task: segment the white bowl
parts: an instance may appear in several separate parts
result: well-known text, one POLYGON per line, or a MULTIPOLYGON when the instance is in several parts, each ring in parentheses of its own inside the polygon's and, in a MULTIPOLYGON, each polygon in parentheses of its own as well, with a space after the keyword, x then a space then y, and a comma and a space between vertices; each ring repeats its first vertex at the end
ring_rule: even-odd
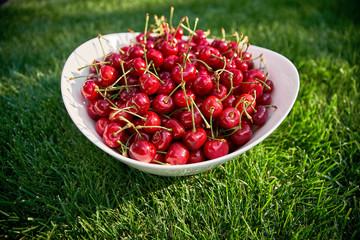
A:
MULTIPOLYGON (((87 111, 87 103, 82 97, 80 91, 83 84, 86 78, 78 78, 73 80, 69 80, 70 77, 82 76, 88 74, 88 69, 78 71, 77 69, 90 63, 95 59, 102 59, 103 53, 97 37, 82 44, 74 50, 68 58, 63 69, 61 79, 61 91, 64 104, 70 116, 75 124, 86 137, 99 148, 124 163, 141 171, 147 172, 152 174, 166 176, 178 176, 193 175, 208 170, 212 169, 236 157, 258 144, 271 134, 282 122, 286 117, 295 103, 299 89, 300 83, 298 71, 291 61, 276 52, 263 48, 255 46, 250 46, 249 51, 255 56, 262 54, 266 62, 270 78, 274 83, 275 87, 272 96, 272 103, 278 107, 276 109, 269 108, 269 113, 268 120, 265 125, 257 129, 253 133, 252 139, 246 144, 234 152, 219 158, 199 163, 184 165, 159 165, 140 162, 123 156, 115 150, 108 147, 104 144, 101 137, 96 133, 95 126, 95 121, 88 116, 87 111)), ((103 47, 106 53, 112 51, 116 51, 123 46, 130 44, 130 41, 134 39, 136 34, 132 33, 116 33, 103 36, 109 41, 102 40, 103 47)))

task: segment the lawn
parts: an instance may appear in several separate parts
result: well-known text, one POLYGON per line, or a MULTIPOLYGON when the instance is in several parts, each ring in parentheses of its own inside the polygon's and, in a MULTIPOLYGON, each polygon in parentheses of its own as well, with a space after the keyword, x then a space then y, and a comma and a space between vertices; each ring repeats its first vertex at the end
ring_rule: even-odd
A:
POLYGON ((359 4, 356 0, 344 1, 301 1, 279 0, 260 1, 214 0, 205 1, 193 0, 162 1, 158 0, 107 1, 35 0, 13 0, 0 9, 0 162, 0 238, 31 239, 55 238, 64 239, 323 239, 359 239, 360 235, 360 123, 360 67, 360 21, 359 4), (128 167, 98 149, 80 133, 68 115, 61 98, 60 79, 62 68, 68 56, 78 45, 98 35, 131 30, 143 31, 146 13, 169 16, 170 5, 175 7, 174 20, 186 16, 192 19, 199 18, 198 28, 211 29, 212 35, 220 37, 222 26, 229 32, 237 31, 248 35, 251 43, 278 52, 291 60, 299 70, 301 85, 299 95, 292 111, 276 131, 260 144, 238 157, 217 168, 194 176, 182 177, 161 177, 143 173, 128 167))

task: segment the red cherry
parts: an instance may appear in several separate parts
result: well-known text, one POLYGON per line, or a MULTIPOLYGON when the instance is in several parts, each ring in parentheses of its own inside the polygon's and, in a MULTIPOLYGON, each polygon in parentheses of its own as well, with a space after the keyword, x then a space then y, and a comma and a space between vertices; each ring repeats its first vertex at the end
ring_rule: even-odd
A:
POLYGON ((265 84, 270 87, 264 87, 264 88, 263 92, 266 93, 272 93, 272 92, 274 88, 274 84, 272 80, 269 79, 265 81, 265 84))
MULTIPOLYGON (((142 139, 150 142, 150 141, 152 137, 153 136, 149 133, 144 131, 145 130, 139 129, 137 133, 136 131, 132 142, 135 142, 142 139)), ((140 125, 140 123, 138 124, 136 124, 136 126, 140 125)))
POLYGON ((144 73, 139 77, 138 81, 140 88, 141 91, 148 95, 151 95, 157 92, 159 88, 160 84, 158 79, 152 74, 146 73, 144 73))
POLYGON ((181 139, 183 135, 185 132, 185 128, 180 121, 176 120, 178 119, 171 118, 164 123, 164 127, 171 129, 172 129, 171 133, 174 140, 181 139))
POLYGON ((262 126, 266 123, 268 116, 268 112, 266 107, 262 105, 257 105, 255 109, 256 109, 256 113, 255 111, 252 115, 253 124, 257 126, 262 126))
POLYGON ((193 80, 196 76, 196 70, 195 66, 191 63, 190 62, 186 62, 184 69, 183 67, 179 65, 175 65, 171 73, 172 79, 178 84, 179 84, 183 81, 185 81, 185 82, 193 80))
POLYGON ((100 87, 98 82, 96 81, 85 81, 85 82, 81 89, 81 94, 83 98, 90 101, 96 99, 100 97, 100 95, 99 91, 98 91, 100 87))
POLYGON ((248 69, 248 63, 242 60, 241 58, 237 57, 233 59, 235 60, 234 61, 236 65, 236 68, 240 70, 243 73, 247 71, 248 69))
POLYGON ((185 146, 191 151, 195 151, 202 147, 206 141, 207 137, 206 131, 202 128, 201 127, 197 127, 195 130, 195 132, 192 130, 190 130, 186 131, 182 137, 182 141, 185 146))
POLYGON ((129 67, 133 69, 131 72, 132 75, 137 77, 138 76, 142 75, 145 71, 144 69, 146 69, 146 63, 144 59, 140 58, 135 58, 131 60, 130 59, 129 65, 130 65, 129 67))
POLYGON ((157 94, 164 94, 169 95, 175 89, 176 85, 174 81, 170 78, 163 78, 161 83, 160 81, 160 83, 159 88, 157 92, 157 94))
POLYGON ((121 119, 122 116, 124 118, 131 122, 133 119, 133 115, 126 111, 122 111, 122 109, 126 107, 126 104, 120 104, 122 105, 118 106, 119 110, 115 109, 110 112, 109 115, 108 119, 113 122, 118 122, 124 125, 127 123, 126 121, 121 119))
POLYGON ((211 46, 219 50, 220 53, 222 53, 226 52, 229 48, 229 47, 227 42, 223 40, 215 39, 211 44, 211 46))
POLYGON ((232 94, 231 94, 222 101, 223 107, 225 109, 229 107, 235 107, 235 105, 236 97, 232 94))
POLYGON ((102 117, 108 117, 112 109, 110 107, 113 105, 108 101, 110 100, 99 99, 97 99, 95 100, 94 109, 99 116, 102 117))
POLYGON ((246 81, 241 84, 241 91, 244 93, 248 93, 252 95, 257 99, 261 96, 263 91, 263 87, 262 83, 254 79, 250 79, 252 78, 246 80, 246 81))
POLYGON ((126 107, 133 107, 129 109, 130 111, 140 115, 146 114, 145 113, 149 110, 150 106, 150 100, 148 96, 144 93, 140 92, 141 93, 137 93, 130 98, 126 103, 126 107))
POLYGON ((203 148, 201 148, 197 150, 192 152, 189 152, 189 157, 187 163, 188 164, 196 163, 206 161, 206 158, 202 149, 203 148))
POLYGON ((202 74, 200 74, 193 80, 192 89, 197 95, 202 96, 208 95, 211 90, 213 87, 213 82, 211 78, 206 72, 202 72, 202 74))
POLYGON ((235 105, 240 112, 241 114, 246 107, 246 113, 250 114, 253 112, 253 108, 257 107, 256 106, 255 98, 252 95, 245 93, 239 96, 235 103, 235 105))
POLYGON ((143 116, 146 120, 143 120, 142 125, 147 127, 143 129, 145 130, 144 131, 149 133, 153 133, 158 130, 157 126, 160 126, 161 124, 161 122, 159 116, 155 112, 151 111, 147 111, 143 116), (150 126, 154 126, 155 127, 150 127, 150 126))
POLYGON ((220 99, 214 96, 208 96, 203 102, 201 108, 201 110, 204 116, 208 118, 212 115, 213 118, 215 118, 219 116, 223 109, 223 106, 221 101, 218 100, 220 99))
POLYGON ((110 123, 110 120, 107 118, 101 118, 97 120, 95 126, 96 132, 101 136, 103 136, 104 131, 106 126, 110 123))
POLYGON ((122 125, 118 123, 114 122, 112 122, 105 127, 103 134, 103 140, 106 146, 113 148, 121 146, 120 145, 119 141, 122 142, 125 134, 123 130, 122 129, 122 125))
POLYGON ((151 104, 153 109, 157 112, 159 113, 166 114, 170 113, 174 110, 175 106, 175 103, 172 97, 168 95, 164 94, 158 94, 153 100, 151 104))
POLYGON ((221 137, 213 141, 212 139, 207 141, 204 145, 203 149, 205 156, 209 159, 213 159, 221 157, 227 155, 229 152, 229 145, 226 139, 221 137))
POLYGON ((178 51, 178 49, 176 45, 172 44, 171 43, 167 41, 163 41, 160 46, 160 50, 164 56, 165 57, 167 57, 173 55, 177 55, 178 51))
POLYGON ((166 151, 170 145, 172 140, 172 133, 164 129, 160 129, 156 131, 155 131, 151 139, 151 143, 154 145, 158 152, 159 151, 166 151))
POLYGON ((147 51, 146 55, 148 62, 152 61, 154 64, 156 68, 160 68, 164 61, 164 59, 163 54, 159 51, 155 49, 151 49, 147 51))
POLYGON ((232 107, 228 107, 221 112, 217 120, 220 126, 225 129, 233 128, 239 124, 240 116, 240 111, 236 108, 232 107))
POLYGON ((125 90, 121 91, 120 96, 119 94, 119 98, 122 102, 126 102, 132 97, 136 94, 141 92, 139 87, 127 87, 125 90))
POLYGON ((106 87, 111 85, 116 82, 116 80, 120 77, 117 71, 114 67, 109 65, 104 65, 100 70, 100 74, 99 83, 102 87, 106 87))
POLYGON ((189 152, 188 150, 182 143, 178 142, 175 142, 171 144, 165 156, 164 162, 173 165, 185 165, 188 160, 189 156, 189 152))
POLYGON ((194 92, 193 91, 189 89, 185 89, 185 92, 181 89, 181 90, 176 91, 174 95, 174 101, 177 107, 178 106, 180 108, 184 108, 191 105, 191 103, 189 99, 191 98, 195 101, 196 96, 194 92), (186 93, 186 96, 185 98, 185 94, 186 93))
POLYGON ((252 136, 252 132, 250 123, 245 119, 243 118, 241 121, 241 128, 236 131, 235 133, 230 136, 230 138, 237 146, 241 146, 248 142, 251 138, 252 136))
POLYGON ((206 39, 207 36, 206 33, 202 30, 199 29, 194 32, 196 33, 193 37, 194 42, 197 43, 198 43, 203 40, 206 39))
POLYGON ((229 91, 232 85, 232 87, 234 87, 238 86, 242 83, 243 79, 243 75, 241 71, 237 69, 230 69, 227 71, 225 71, 221 74, 220 79, 221 83, 226 86, 229 91), (232 73, 232 77, 231 76, 230 71, 232 73), (231 81, 233 82, 231 86, 231 81), (232 79, 233 80, 230 80, 231 77, 232 79))
POLYGON ((210 95, 214 96, 220 99, 223 99, 227 94, 227 88, 222 84, 215 84, 211 90, 209 94, 210 95))
POLYGON ((138 161, 147 163, 151 162, 154 158, 156 154, 156 149, 154 145, 147 141, 142 139, 139 140, 131 144, 129 149, 129 153, 132 159, 134 159, 138 161))
POLYGON ((257 104, 262 105, 271 105, 272 102, 272 98, 270 93, 265 93, 263 94, 256 100, 257 104))
POLYGON ((106 56, 104 60, 104 62, 110 62, 109 65, 113 66, 116 70, 121 71, 122 68, 121 67, 122 56, 118 53, 114 52, 112 52, 106 56))
POLYGON ((198 57, 208 65, 211 67, 213 67, 217 65, 221 60, 220 58, 222 57, 220 53, 217 49, 210 46, 204 46, 199 52, 198 57))
POLYGON ((181 111, 180 117, 180 121, 184 127, 189 128, 193 127, 193 123, 195 126, 199 126, 202 122, 203 120, 200 114, 197 110, 198 109, 194 109, 194 116, 192 115, 192 111, 185 110, 181 111), (193 122, 193 116, 194 117, 194 124, 193 122))
POLYGON ((165 155, 161 153, 156 153, 154 159, 149 163, 154 164, 160 164, 164 162, 164 159, 165 155))
POLYGON ((138 45, 135 45, 128 50, 128 55, 129 59, 140 58, 142 58, 144 56, 144 52, 143 48, 138 45))
POLYGON ((265 81, 266 76, 265 75, 261 70, 257 69, 251 69, 247 71, 244 74, 244 80, 246 81, 250 79, 255 79, 255 80, 257 79, 263 81, 265 81))
POLYGON ((97 99, 90 101, 87 106, 87 112, 89 116, 93 119, 97 120, 98 119, 102 117, 96 112, 96 111, 94 107, 96 102, 97 102, 97 99))
POLYGON ((178 56, 174 55, 171 55, 165 58, 163 63, 161 67, 164 71, 172 71, 172 70, 176 65, 178 62, 178 58, 179 60, 178 56))

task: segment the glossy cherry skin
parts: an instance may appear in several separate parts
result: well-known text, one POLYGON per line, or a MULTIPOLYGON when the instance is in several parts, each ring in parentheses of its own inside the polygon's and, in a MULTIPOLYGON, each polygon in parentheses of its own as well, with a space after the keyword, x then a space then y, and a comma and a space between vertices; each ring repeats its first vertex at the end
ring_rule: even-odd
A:
POLYGON ((146 131, 144 132, 153 133, 158 130, 157 126, 159 126, 161 125, 161 121, 159 116, 158 115, 158 114, 152 111, 148 111, 142 116, 147 120, 142 120, 142 125, 145 126, 147 126, 142 130, 146 131), (150 127, 150 126, 154 126, 155 127, 150 127))
POLYGON ((128 58, 131 59, 138 58, 142 58, 144 55, 144 51, 142 47, 138 45, 133 45, 135 46, 130 47, 127 53, 128 54, 128 58))
POLYGON ((212 95, 220 99, 223 99, 227 94, 227 88, 222 84, 214 84, 214 85, 209 94, 210 95, 212 95))
POLYGON ((263 91, 263 87, 262 83, 254 79, 250 79, 252 78, 248 79, 244 82, 241 85, 241 92, 244 93, 248 93, 252 95, 257 99, 261 96, 263 91))
POLYGON ((247 81, 249 79, 255 79, 255 80, 257 79, 263 81, 265 81, 266 76, 265 75, 261 70, 257 69, 251 69, 247 71, 244 74, 244 80, 247 81))
POLYGON ((85 81, 85 82, 81 89, 81 94, 84 99, 90 101, 98 98, 101 96, 98 90, 99 89, 100 89, 99 83, 96 81, 85 81))
POLYGON ((116 80, 120 77, 117 70, 112 66, 108 65, 104 65, 100 70, 100 74, 99 83, 102 87, 107 87, 111 85, 116 82, 116 80))
POLYGON ((138 87, 128 87, 124 90, 120 92, 122 93, 119 94, 119 99, 123 102, 125 103, 126 102, 136 94, 141 92, 140 88, 138 87))
POLYGON ((174 43, 172 46, 171 42, 165 41, 163 41, 159 47, 160 51, 161 51, 165 58, 172 55, 177 55, 178 51, 178 49, 176 45, 174 43))
POLYGON ((216 39, 209 45, 219 50, 220 53, 224 53, 225 52, 229 49, 228 42, 223 40, 217 39, 216 39))
POLYGON ((197 43, 201 42, 202 40, 206 39, 206 34, 203 30, 199 29, 194 32, 196 33, 193 37, 194 42, 197 43))
MULTIPOLYGON (((185 128, 192 128, 193 126, 193 124, 192 111, 184 110, 180 112, 180 121, 185 128)), ((197 109, 194 109, 194 120, 195 126, 199 126, 202 122, 203 121, 201 116, 197 109)))
POLYGON ((207 160, 204 153, 202 148, 199 149, 195 151, 189 152, 189 157, 187 163, 188 164, 190 164, 202 162, 207 160))
POLYGON ((175 106, 175 103, 172 97, 168 95, 164 94, 158 94, 153 100, 151 104, 151 105, 155 112, 166 114, 170 113, 174 110, 175 106))
POLYGON ((236 108, 232 107, 228 107, 221 112, 217 120, 218 124, 223 128, 225 129, 229 129, 234 127, 238 125, 240 120, 240 111, 236 108))
POLYGON ((154 158, 156 154, 156 149, 154 145, 147 141, 143 139, 141 139, 131 144, 129 149, 129 153, 132 159, 134 159, 138 161, 147 163, 151 162, 154 158))
POLYGON ((255 99, 252 95, 245 93, 243 94, 241 94, 237 99, 235 103, 235 105, 240 112, 241 114, 246 107, 246 113, 250 114, 253 112, 253 108, 257 107, 256 106, 256 102, 255 99))
POLYGON ((89 116, 93 119, 97 120, 98 119, 102 117, 96 112, 96 111, 94 107, 96 102, 97 102, 97 99, 90 101, 87 106, 87 112, 89 116))
POLYGON ((117 107, 120 109, 115 109, 110 112, 108 118, 110 121, 114 122, 118 122, 124 125, 126 125, 127 122, 125 121, 127 120, 130 121, 130 122, 132 121, 134 116, 128 112, 127 111, 123 111, 121 110, 127 106, 125 104, 121 104, 121 105, 117 107), (127 119, 125 120, 120 119, 122 118, 123 118, 127 119))
POLYGON ((141 93, 137 93, 130 98, 126 103, 126 107, 133 107, 128 110, 130 111, 140 115, 146 114, 145 113, 149 110, 150 106, 150 100, 148 96, 144 93, 140 92, 141 93))
POLYGON ((185 89, 185 92, 181 89, 177 91, 176 91, 174 95, 174 101, 176 106, 180 108, 184 108, 189 106, 190 108, 191 102, 189 99, 192 98, 195 102, 196 96, 196 95, 193 91, 189 89, 185 89), (185 98, 185 94, 186 93, 186 96, 185 98))
POLYGON ((230 138, 237 146, 241 146, 245 144, 250 140, 252 136, 252 132, 250 123, 245 119, 243 118, 241 121, 241 128, 236 131, 235 132, 235 133, 230 136, 230 138))
POLYGON ((264 93, 256 100, 257 104, 262 105, 271 105, 272 101, 272 98, 270 93, 264 93))
POLYGON ((178 62, 178 58, 179 60, 178 56, 174 55, 171 55, 165 58, 163 63, 161 67, 164 71, 172 71, 172 70, 176 65, 178 62))
POLYGON ((176 85, 174 81, 171 78, 167 77, 162 79, 162 82, 160 82, 159 88, 157 92, 157 94, 164 94, 169 95, 175 89, 176 85))
POLYGON ((256 113, 255 111, 252 115, 253 124, 257 126, 262 126, 266 123, 268 116, 268 111, 266 107, 262 105, 257 105, 255 109, 256 109, 256 113))
POLYGON ((221 74, 220 79, 221 83, 226 86, 229 91, 231 87, 239 86, 242 83, 243 79, 243 75, 241 71, 237 69, 229 69, 227 73, 227 71, 225 71, 221 74), (231 80, 230 81, 231 75, 229 72, 233 73, 232 74, 232 80, 231 80), (230 82, 232 81, 232 83, 230 82))
POLYGON ((172 118, 171 118, 164 123, 164 127, 172 129, 171 130, 172 138, 175 140, 181 139, 183 135, 185 132, 185 128, 179 120, 172 118))
POLYGON ((160 164, 164 162, 164 159, 165 155, 161 153, 156 153, 154 159, 149 163, 154 164, 160 164))
POLYGON ((198 58, 205 62, 205 63, 211 67, 213 67, 217 65, 221 60, 219 59, 222 57, 218 49, 214 48, 210 46, 205 46, 199 51, 198 58))
POLYGON ((122 142, 124 137, 125 133, 122 129, 122 125, 118 123, 114 122, 112 122, 105 127, 103 134, 103 140, 106 146, 113 148, 121 146, 120 145, 119 141, 122 142))
POLYGON ((108 117, 110 113, 113 110, 109 107, 112 107, 112 104, 108 101, 110 100, 98 99, 94 101, 96 102, 95 103, 94 108, 98 115, 102 117, 108 117))
POLYGON ((135 132, 132 142, 135 142, 141 139, 145 140, 150 142, 152 137, 152 134, 149 133, 144 131, 143 129, 139 129, 138 132, 135 132))
POLYGON ((222 101, 223 107, 225 109, 229 107, 234 107, 235 105, 236 97, 232 94, 231 94, 222 101))
POLYGON ((236 68, 240 70, 243 73, 247 71, 248 69, 248 63, 242 60, 241 58, 237 57, 233 59, 235 60, 234 61, 236 65, 236 68))
POLYGON ((201 127, 197 127, 195 132, 194 133, 193 129, 186 131, 182 137, 182 141, 185 146, 191 151, 195 151, 202 147, 206 141, 207 137, 206 131, 202 128, 201 127))
POLYGON ((162 53, 159 51, 155 49, 151 49, 147 51, 146 56, 148 62, 152 61, 154 64, 156 68, 160 68, 164 61, 164 57, 162 53))
POLYGON ((164 162, 169 164, 172 165, 183 165, 187 163, 189 156, 189 152, 187 148, 182 143, 178 142, 175 142, 170 145, 168 150, 165 156, 164 162))
POLYGON ((179 84, 183 81, 185 81, 185 82, 193 80, 196 76, 196 68, 192 63, 188 62, 186 62, 184 69, 183 67, 179 65, 175 65, 171 73, 172 79, 178 84, 179 84))
POLYGON ((215 118, 219 116, 223 109, 223 106, 221 101, 218 100, 220 99, 214 96, 208 96, 203 102, 201 108, 201 110, 204 116, 208 118, 212 115, 212 118, 215 118))
POLYGON ((131 74, 136 77, 137 77, 143 74, 146 71, 143 69, 146 69, 146 63, 144 59, 140 58, 135 58, 131 60, 130 60, 128 68, 129 71, 131 67, 132 69, 131 74))
POLYGON ((229 145, 227 141, 225 138, 219 137, 218 140, 209 140, 204 144, 203 149, 205 156, 209 159, 213 159, 221 157, 227 155, 229 152, 229 145))
POLYGON ((104 131, 106 126, 110 123, 110 120, 107 118, 101 118, 97 120, 95 126, 96 132, 101 136, 103 136, 104 131))
POLYGON ((270 87, 267 87, 265 86, 263 90, 264 93, 272 93, 272 92, 274 88, 274 84, 272 80, 269 79, 265 81, 266 85, 269 86, 270 87))
POLYGON ((156 93, 158 90, 160 86, 159 80, 152 74, 147 73, 144 73, 139 77, 138 81, 140 88, 141 91, 148 95, 152 95, 156 93))
POLYGON ((192 89, 195 93, 196 95, 200 96, 204 96, 208 95, 213 87, 213 82, 210 76, 205 72, 200 74, 193 80, 192 89))
POLYGON ((117 71, 121 71, 121 64, 122 58, 120 54, 115 52, 112 52, 106 56, 104 60, 104 62, 110 62, 109 64, 114 67, 117 71))
POLYGON ((166 151, 170 145, 172 141, 172 133, 164 129, 158 129, 160 130, 155 131, 151 139, 151 143, 154 145, 158 152, 159 151, 166 151))

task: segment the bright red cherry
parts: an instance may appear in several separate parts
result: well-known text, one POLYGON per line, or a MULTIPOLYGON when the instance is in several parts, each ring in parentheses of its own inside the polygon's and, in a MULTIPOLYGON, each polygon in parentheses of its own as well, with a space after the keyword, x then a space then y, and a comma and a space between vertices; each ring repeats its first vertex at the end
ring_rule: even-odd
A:
POLYGON ((108 117, 112 109, 110 108, 112 105, 109 100, 100 99, 96 99, 95 101, 94 108, 97 114, 102 117, 108 117))
POLYGON ((164 61, 164 59, 163 54, 159 51, 155 49, 149 49, 146 54, 147 60, 148 62, 152 61, 154 64, 156 68, 160 68, 164 61))
POLYGON ((86 81, 82 87, 81 90, 81 94, 83 98, 90 101, 98 98, 101 96, 98 90, 100 89, 99 83, 96 81, 86 81))
POLYGON ((189 152, 189 157, 187 163, 188 164, 197 163, 201 162, 206 161, 206 158, 202 149, 201 147, 200 149, 199 149, 195 151, 189 152))
POLYGON ((200 74, 193 80, 192 89, 197 95, 202 96, 208 95, 211 90, 213 87, 213 82, 210 76, 205 72, 201 73, 203 74, 200 74))
POLYGON ((152 111, 148 111, 142 116, 147 120, 143 120, 142 123, 143 126, 147 126, 144 129, 144 131, 149 133, 153 133, 159 129, 158 126, 162 125, 161 124, 160 118, 159 118, 158 114, 152 111), (150 127, 153 126, 155 127, 150 127))
POLYGON ((185 81, 185 82, 193 80, 196 76, 196 70, 195 66, 191 63, 190 62, 186 62, 184 69, 183 67, 179 65, 175 65, 171 73, 172 79, 178 84, 179 84, 183 81, 185 81))
POLYGON ((129 59, 140 58, 142 58, 144 55, 144 51, 142 47, 138 45, 135 45, 131 47, 128 51, 128 55, 129 59))
POLYGON ((112 122, 105 127, 103 134, 103 140, 106 146, 113 148, 118 147, 121 145, 119 142, 122 142, 125 134, 122 128, 122 125, 118 123, 114 122, 112 122))
POLYGON ((206 131, 202 128, 201 127, 197 127, 194 132, 193 129, 186 131, 182 137, 182 141, 185 146, 191 151, 195 151, 202 147, 206 141, 207 137, 206 131))
POLYGON ((138 81, 140 88, 141 91, 148 95, 152 95, 156 93, 158 90, 160 86, 159 80, 152 74, 148 73, 144 73, 139 77, 138 81))
POLYGON ((229 48, 229 47, 227 42, 223 40, 215 39, 211 44, 211 46, 219 50, 220 53, 222 53, 226 52, 229 48))
POLYGON ((172 133, 164 129, 160 129, 156 131, 155 131, 151 139, 151 143, 154 145, 158 152, 159 151, 166 151, 170 145, 172 140, 172 133))
POLYGON ((264 73, 261 70, 257 69, 251 69, 247 71, 244 74, 244 80, 246 81, 250 79, 261 80, 261 81, 265 81, 266 77, 264 73))
POLYGON ((185 128, 179 120, 172 118, 171 118, 164 123, 164 127, 172 129, 171 133, 174 140, 181 139, 183 135, 185 132, 185 128))
POLYGON ((205 117, 210 118, 211 115, 213 119, 219 116, 223 109, 223 106, 221 101, 218 100, 220 99, 214 96, 209 96, 204 100, 202 104, 201 109, 202 112, 205 117))
POLYGON ((95 126, 96 132, 101 136, 103 136, 104 131, 106 126, 110 123, 110 120, 107 118, 101 118, 97 120, 95 126))
POLYGON ((156 149, 154 145, 147 141, 142 139, 139 140, 131 144, 129 150, 130 157, 138 161, 147 163, 151 162, 154 158, 156 154, 156 149))
POLYGON ((213 159, 221 157, 227 155, 229 152, 229 145, 226 139, 221 137, 217 138, 219 139, 213 140, 214 139, 209 140, 204 144, 203 149, 205 156, 209 159, 213 159))
POLYGON ((229 89, 232 87, 238 86, 242 83, 243 79, 243 75, 241 71, 237 69, 230 69, 227 71, 225 71, 221 74, 220 79, 221 83, 227 87, 229 89), (230 74, 231 72, 232 74, 232 75, 230 74))
POLYGON ((102 117, 96 112, 96 111, 94 107, 96 102, 97 102, 97 99, 90 101, 87 106, 87 112, 89 116, 93 119, 97 120, 98 119, 102 117))
POLYGON ((157 92, 157 94, 165 94, 169 95, 175 89, 176 85, 174 81, 169 77, 161 79, 163 80, 160 83, 159 88, 157 92))
POLYGON ((192 111, 185 110, 181 111, 180 116, 180 121, 184 127, 189 128, 193 127, 193 125, 198 126, 202 123, 203 120, 200 114, 197 109, 194 109, 194 114, 193 116, 192 111))
POLYGON ((250 114, 252 113, 254 108, 256 107, 256 103, 255 99, 252 95, 245 93, 239 96, 235 103, 235 105, 242 115, 244 109, 246 109, 246 111, 249 115, 250 114))
POLYGON ((175 103, 172 97, 168 95, 164 94, 158 94, 153 100, 151 104, 151 105, 154 110, 155 111, 159 113, 166 114, 170 113, 174 110, 175 106, 175 103))
POLYGON ((102 87, 106 87, 111 85, 116 82, 116 80, 120 77, 118 72, 114 67, 109 65, 104 65, 100 70, 100 74, 99 83, 102 87))
POLYGON ((160 46, 160 50, 164 56, 165 58, 172 55, 177 55, 178 51, 178 49, 176 45, 175 44, 171 44, 171 42, 165 41, 163 41, 160 46))
POLYGON ((180 90, 176 91, 174 95, 174 99, 176 106, 178 106, 180 108, 184 108, 191 105, 191 101, 188 99, 192 98, 195 101, 196 96, 194 92, 193 91, 189 89, 185 89, 185 94, 183 89, 180 90), (186 93, 186 98, 185 96, 186 93))
POLYGON ((268 116, 268 111, 266 107, 262 105, 257 105, 255 109, 256 109, 256 113, 255 111, 252 115, 253 124, 257 126, 262 126, 266 123, 268 116))
POLYGON ((228 107, 221 112, 217 120, 220 126, 225 129, 229 129, 234 127, 238 125, 240 120, 240 111, 236 108, 232 107, 228 107))
POLYGON ((250 79, 252 78, 248 79, 241 84, 241 89, 242 93, 248 93, 252 95, 257 99, 261 96, 263 91, 263 87, 262 83, 254 79, 250 79))
POLYGON ((164 162, 173 165, 183 165, 187 163, 189 157, 189 153, 188 149, 181 143, 179 142, 175 142, 171 144, 165 156, 164 162))
POLYGON ((133 107, 129 109, 129 110, 137 114, 142 115, 146 113, 149 110, 150 106, 150 100, 148 96, 144 93, 140 92, 141 93, 137 93, 130 98, 126 103, 126 107, 133 107))
POLYGON ((217 49, 210 46, 204 46, 199 52, 198 57, 208 65, 211 67, 213 67, 217 65, 221 60, 221 56, 222 57, 220 53, 217 49))

